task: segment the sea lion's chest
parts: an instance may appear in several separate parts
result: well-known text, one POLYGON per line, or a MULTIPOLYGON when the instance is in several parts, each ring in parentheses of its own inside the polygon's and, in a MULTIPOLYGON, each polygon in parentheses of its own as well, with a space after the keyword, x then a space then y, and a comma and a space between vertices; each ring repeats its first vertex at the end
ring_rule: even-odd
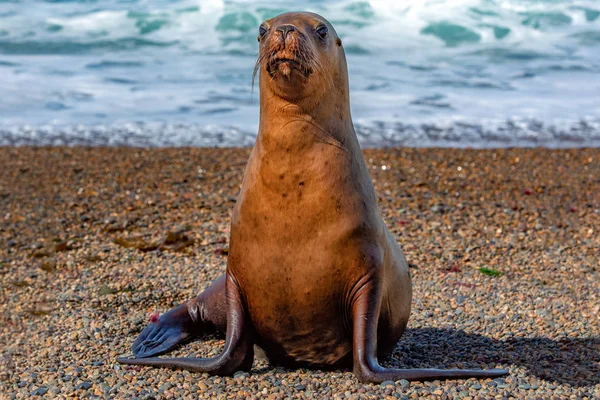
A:
POLYGON ((247 304, 249 314, 257 336, 257 343, 265 350, 271 361, 288 364, 292 362, 327 365, 334 364, 347 355, 351 348, 351 333, 346 301, 353 284, 363 274, 358 266, 362 256, 360 231, 364 229, 364 202, 355 200, 356 196, 348 188, 344 189, 344 181, 329 181, 327 174, 312 173, 308 170, 283 168, 274 177, 281 182, 273 181, 272 174, 266 182, 260 175, 246 176, 243 188, 235 208, 232 224, 228 270, 238 282, 247 304))

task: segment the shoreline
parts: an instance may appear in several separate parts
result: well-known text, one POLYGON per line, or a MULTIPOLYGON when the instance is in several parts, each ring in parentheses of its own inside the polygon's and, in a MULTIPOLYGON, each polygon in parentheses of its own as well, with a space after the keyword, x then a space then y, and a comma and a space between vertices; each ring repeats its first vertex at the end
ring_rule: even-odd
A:
MULTIPOLYGON (((465 149, 447 148, 393 148, 367 149, 363 152, 374 183, 382 215, 413 267, 413 309, 408 329, 385 365, 400 367, 479 368, 509 368, 509 377, 493 380, 463 380, 361 385, 349 371, 282 370, 257 359, 251 373, 224 378, 171 370, 121 366, 115 362, 117 356, 130 354, 130 345, 154 311, 162 312, 196 295, 225 270, 230 215, 250 148, 5 147, 0 149, 0 276, 1 283, 0 342, 6 344, 0 365, 0 391, 18 399, 41 393, 53 398, 77 396, 186 398, 253 395, 261 398, 354 396, 358 398, 417 397, 509 398, 514 397, 599 398, 600 394, 600 268, 600 148, 562 149, 526 148, 465 149), (164 240, 169 233, 177 235, 173 243, 164 240)), ((190 343, 170 353, 174 356, 214 356, 223 346, 219 337, 190 343)))
MULTIPOLYGON (((600 148, 600 118, 583 117, 569 120, 544 121, 532 118, 480 119, 443 118, 416 120, 392 118, 388 120, 366 119, 356 119, 353 124, 362 148, 411 147, 420 148, 475 148, 479 149, 494 148, 600 148)), ((156 121, 140 122, 123 121, 103 124, 0 124, 0 146, 71 146, 158 148, 204 147, 225 147, 229 148, 248 147, 254 144, 258 127, 253 118, 253 123, 241 124, 224 123, 204 124, 185 122, 168 123, 156 121)))

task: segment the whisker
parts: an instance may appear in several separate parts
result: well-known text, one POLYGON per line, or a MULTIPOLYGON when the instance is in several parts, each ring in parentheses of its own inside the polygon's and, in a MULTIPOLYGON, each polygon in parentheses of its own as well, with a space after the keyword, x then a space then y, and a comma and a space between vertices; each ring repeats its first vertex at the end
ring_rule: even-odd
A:
MULTIPOLYGON (((320 60, 316 55, 312 48, 303 35, 298 38, 295 46, 290 50, 294 59, 297 63, 296 67, 307 77, 316 70, 322 73, 325 77, 329 84, 333 86, 333 80, 330 73, 323 66, 320 60)), ((275 77, 271 70, 273 63, 277 61, 277 55, 281 50, 285 48, 285 44, 279 38, 275 38, 269 42, 261 41, 259 50, 254 67, 252 76, 251 89, 252 94, 254 89, 254 84, 262 66, 266 64, 271 83, 275 77)))
POLYGON ((256 76, 260 68, 261 63, 261 59, 260 50, 259 50, 253 71, 251 85, 251 98, 252 100, 254 85, 256 76))

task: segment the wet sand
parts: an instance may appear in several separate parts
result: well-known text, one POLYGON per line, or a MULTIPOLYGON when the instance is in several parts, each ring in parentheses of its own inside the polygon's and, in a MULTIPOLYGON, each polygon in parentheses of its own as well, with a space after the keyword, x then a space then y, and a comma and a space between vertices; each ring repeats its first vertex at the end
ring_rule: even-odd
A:
MULTIPOLYGON (((51 398, 86 397, 147 398, 232 398, 251 395, 260 398, 513 398, 600 398, 600 149, 555 150, 539 149, 464 150, 391 148, 365 151, 384 219, 399 241, 412 267, 414 295, 410 327, 385 365, 403 368, 421 367, 508 368, 511 374, 504 379, 360 384, 349 371, 282 370, 257 359, 252 373, 225 378, 179 371, 123 366, 114 362, 118 356, 130 354, 130 345, 154 311, 162 312, 196 295, 225 270, 230 214, 238 192, 249 149, 13 148, 0 148, 0 394, 0 398, 23 398, 35 394, 51 398)), ((218 336, 183 346, 171 354, 203 356, 218 354, 223 342, 218 336)))

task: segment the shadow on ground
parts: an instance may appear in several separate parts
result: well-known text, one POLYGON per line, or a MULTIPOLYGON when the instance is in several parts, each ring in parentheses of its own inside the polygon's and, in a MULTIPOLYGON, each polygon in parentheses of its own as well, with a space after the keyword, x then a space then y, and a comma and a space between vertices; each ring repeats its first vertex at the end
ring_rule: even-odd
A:
MULTIPOLYGON (((469 334, 461 330, 429 328, 422 329, 408 329, 400 340, 392 355, 381 363, 386 367, 407 368, 438 368, 442 369, 457 368, 467 368, 480 369, 484 363, 490 368, 508 368, 513 365, 525 367, 530 374, 542 380, 569 385, 576 388, 593 386, 600 384, 600 338, 571 338, 554 340, 542 337, 526 338, 512 338, 505 340, 496 340, 477 334, 469 334)), ((213 339, 223 339, 223 335, 215 332, 196 339, 201 341, 213 339)), ((273 368, 269 366, 261 371, 267 371, 273 368)))
POLYGON ((505 340, 494 340, 481 335, 469 334, 459 330, 428 328, 424 329, 408 329, 399 342, 393 354, 384 364, 400 368, 449 368, 457 366, 461 368, 480 368, 482 364, 497 365, 506 368, 512 365, 523 366, 534 376, 547 381, 552 381, 577 387, 596 385, 600 383, 600 338, 572 338, 553 340, 544 337, 524 338, 512 338, 505 340))

